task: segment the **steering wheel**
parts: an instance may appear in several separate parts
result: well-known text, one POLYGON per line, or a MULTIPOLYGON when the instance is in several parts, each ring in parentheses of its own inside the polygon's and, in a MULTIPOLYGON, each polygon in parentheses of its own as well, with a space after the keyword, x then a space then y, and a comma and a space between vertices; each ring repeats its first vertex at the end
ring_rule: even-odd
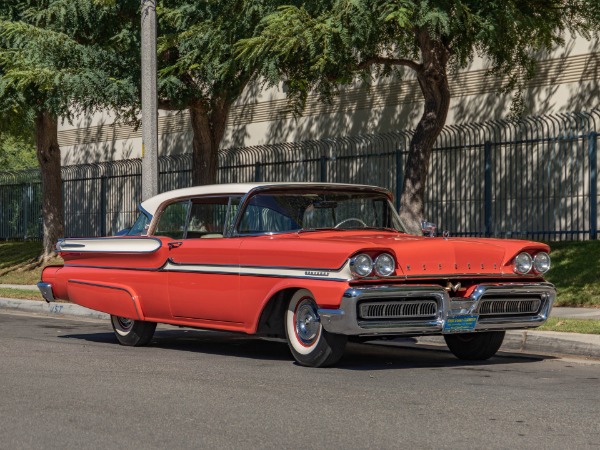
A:
POLYGON ((362 226, 362 227, 366 228, 367 226, 367 224, 365 222, 358 218, 349 218, 345 219, 335 225, 334 228, 338 228, 342 225, 348 222, 353 221, 360 223, 362 226))

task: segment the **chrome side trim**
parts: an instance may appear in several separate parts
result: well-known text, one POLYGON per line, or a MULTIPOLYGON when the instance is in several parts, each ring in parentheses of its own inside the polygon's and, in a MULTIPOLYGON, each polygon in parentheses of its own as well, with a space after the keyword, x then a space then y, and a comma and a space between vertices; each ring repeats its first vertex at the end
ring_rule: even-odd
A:
POLYGON ((40 291, 42 296, 47 303, 53 302, 56 300, 53 294, 52 287, 51 283, 39 282, 38 281, 37 286, 40 291))
POLYGON ((529 284, 503 283, 478 285, 470 297, 452 300, 445 289, 437 285, 360 287, 348 289, 343 295, 339 309, 319 309, 318 312, 324 329, 329 332, 347 335, 441 334, 446 320, 457 316, 478 314, 481 301, 488 294, 492 296, 499 295, 503 296, 538 295, 542 303, 541 309, 535 314, 505 317, 479 317, 475 331, 502 330, 518 328, 532 328, 543 324, 547 319, 556 296, 556 290, 552 284, 543 282, 529 284), (435 318, 408 320, 383 319, 379 320, 361 320, 358 316, 358 302, 370 299, 394 301, 399 298, 414 301, 419 298, 434 299, 439 306, 435 318))
POLYGON ((349 267, 349 261, 346 261, 343 266, 337 269, 306 268, 284 267, 254 266, 224 265, 193 263, 182 263, 176 262, 169 258, 161 270, 171 272, 209 273, 213 274, 268 277, 287 278, 312 279, 341 282, 342 281, 348 281, 352 278, 349 267))
POLYGON ((146 254, 153 253, 161 248, 162 243, 159 239, 151 237, 105 237, 101 238, 68 238, 59 240, 56 246, 57 252, 74 252, 79 253, 90 252, 113 253, 133 253, 146 254))

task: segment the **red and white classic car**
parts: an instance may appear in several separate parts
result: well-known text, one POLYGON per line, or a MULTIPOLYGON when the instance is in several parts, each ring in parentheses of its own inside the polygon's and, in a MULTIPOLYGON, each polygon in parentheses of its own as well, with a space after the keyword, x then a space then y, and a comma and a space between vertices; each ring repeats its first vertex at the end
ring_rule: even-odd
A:
POLYGON ((159 323, 285 338, 296 361, 307 366, 331 366, 341 358, 348 338, 364 340, 404 336, 443 335, 451 351, 461 359, 487 359, 496 353, 503 341, 505 330, 537 327, 546 321, 557 292, 542 276, 551 267, 546 244, 517 240, 429 237, 405 234, 393 205, 391 192, 372 186, 304 183, 234 184, 186 188, 161 194, 142 203, 139 217, 126 236, 103 238, 68 238, 56 244, 65 265, 45 268, 39 287, 46 300, 64 299, 111 315, 113 329, 121 345, 138 346, 149 344, 159 323))

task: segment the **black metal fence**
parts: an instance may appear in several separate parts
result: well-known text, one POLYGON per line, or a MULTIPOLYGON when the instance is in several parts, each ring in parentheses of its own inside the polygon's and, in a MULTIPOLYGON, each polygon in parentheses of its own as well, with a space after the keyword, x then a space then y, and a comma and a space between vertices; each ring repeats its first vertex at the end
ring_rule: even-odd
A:
MULTIPOLYGON (((438 139, 432 158, 426 191, 426 216, 453 235, 532 238, 543 240, 597 239, 598 225, 598 150, 600 109, 589 112, 540 116, 517 121, 496 121, 446 127, 438 139)), ((394 192, 398 202, 403 182, 403 170, 412 131, 399 132, 230 149, 220 152, 219 183, 262 181, 320 181, 371 184, 386 187, 394 192)), ((141 196, 141 160, 126 160, 112 162, 64 167, 62 171, 64 186, 65 226, 67 236, 99 236, 113 234, 131 224, 137 215, 136 206, 141 196)), ((41 233, 39 173, 30 172, 0 173, 0 239, 36 239, 41 233)), ((191 154, 159 158, 159 188, 161 192, 191 185, 191 154)))

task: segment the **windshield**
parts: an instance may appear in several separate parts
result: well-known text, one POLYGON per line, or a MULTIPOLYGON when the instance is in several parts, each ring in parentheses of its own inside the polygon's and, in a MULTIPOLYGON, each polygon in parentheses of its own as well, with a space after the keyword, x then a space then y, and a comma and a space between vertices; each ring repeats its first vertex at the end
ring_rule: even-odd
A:
POLYGON ((131 228, 126 234, 128 236, 139 236, 146 235, 149 225, 150 219, 145 213, 141 213, 134 224, 131 228))
POLYGON ((323 191, 280 193, 258 193, 249 200, 241 216, 238 227, 238 234, 252 234, 275 233, 324 229, 352 230, 370 228, 404 231, 396 213, 387 196, 378 192, 340 192, 327 190, 323 191))

